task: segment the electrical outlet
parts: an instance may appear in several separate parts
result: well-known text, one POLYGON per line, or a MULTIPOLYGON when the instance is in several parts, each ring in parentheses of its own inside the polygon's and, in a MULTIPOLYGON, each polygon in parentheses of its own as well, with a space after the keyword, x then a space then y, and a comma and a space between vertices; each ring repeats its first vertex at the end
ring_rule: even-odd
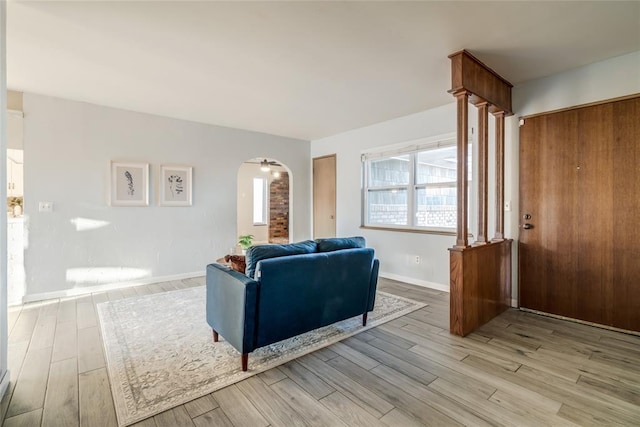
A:
POLYGON ((420 264, 421 262, 421 257, 419 256, 415 256, 415 262, 416 264, 420 264))
POLYGON ((39 212, 46 213, 54 212, 53 211, 53 203, 51 202, 39 202, 39 212))

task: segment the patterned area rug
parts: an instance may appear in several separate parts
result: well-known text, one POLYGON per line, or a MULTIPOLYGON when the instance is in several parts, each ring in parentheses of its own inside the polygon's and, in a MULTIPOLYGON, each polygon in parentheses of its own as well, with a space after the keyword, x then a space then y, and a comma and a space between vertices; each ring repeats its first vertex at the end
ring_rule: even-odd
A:
POLYGON ((363 327, 359 316, 259 349, 249 355, 249 371, 243 373, 240 368, 240 354, 222 339, 214 345, 211 332, 205 317, 205 286, 191 288, 98 304, 98 310, 112 392, 119 426, 129 425, 212 392, 373 327, 418 309, 427 304, 377 291, 375 309, 368 317, 368 325, 363 327))

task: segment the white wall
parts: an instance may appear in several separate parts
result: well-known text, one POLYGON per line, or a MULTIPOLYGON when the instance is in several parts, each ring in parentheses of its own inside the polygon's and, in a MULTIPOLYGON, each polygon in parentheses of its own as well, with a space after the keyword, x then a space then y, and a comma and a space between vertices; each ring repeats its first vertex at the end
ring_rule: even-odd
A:
POLYGON ((23 139, 23 118, 22 111, 10 110, 7 115, 7 149, 22 149, 23 147, 22 143, 23 139))
MULTIPOLYGON (((311 156, 316 157, 336 153, 337 163, 337 184, 336 231, 338 236, 362 235, 366 237, 368 246, 375 248, 377 257, 381 260, 381 274, 414 283, 434 285, 444 289, 449 288, 449 253, 447 249, 455 244, 455 236, 447 236, 396 231, 361 229, 361 165, 360 156, 363 151, 422 138, 456 132, 456 105, 452 104, 407 116, 311 142, 311 156), (414 262, 416 256, 420 256, 422 261, 419 265, 414 262)), ((475 126, 475 116, 470 114, 470 126, 475 126)))
POLYGON ((236 197, 238 168, 245 160, 257 157, 276 158, 289 166, 292 173, 293 190, 292 229, 294 240, 309 238, 310 221, 309 176, 309 142, 263 134, 183 121, 25 93, 24 100, 25 213, 27 217, 28 239, 25 255, 27 295, 31 295, 128 280, 163 277, 204 271, 206 265, 225 254, 237 241, 236 197), (150 207, 108 207, 109 164, 113 159, 150 163, 150 207), (193 165, 193 207, 159 207, 157 194, 159 165, 169 163, 193 165), (38 213, 38 204, 41 200, 54 203, 53 213, 38 213))
MULTIPOLYGON (((9 383, 9 375, 7 369, 7 352, 8 342, 7 319, 7 227, 7 219, 6 208, 3 207, 0 211, 0 399, 3 397, 9 383)), ((6 116, 4 113, 7 107, 6 66, 6 2, 2 1, 0 5, 0 121, 0 165, 6 168, 6 116)), ((3 168, 0 173, 0 200, 6 200, 6 192, 7 186, 6 173, 3 168)))
MULTIPOLYGON (((513 103, 515 115, 506 119, 506 141, 505 200, 511 200, 513 209, 505 215, 505 227, 508 235, 517 239, 519 231, 518 186, 518 174, 519 118, 525 116, 624 96, 632 94, 640 93, 640 51, 602 61, 516 86, 513 90, 513 103)), ((514 242, 513 273, 513 287, 512 298, 517 299, 517 242, 514 242)))
POLYGON ((254 235, 254 243, 264 243, 268 242, 268 225, 261 225, 257 226, 253 224, 253 178, 263 175, 267 178, 267 175, 261 172, 259 164, 244 163, 239 167, 238 171, 237 208, 237 229, 239 235, 245 235, 249 234, 254 235))
MULTIPOLYGON (((449 285, 449 254, 447 250, 455 243, 455 237, 390 231, 360 229, 360 197, 361 170, 360 155, 362 151, 415 139, 455 132, 456 124, 456 109, 454 103, 448 105, 311 142, 311 157, 337 153, 337 232, 339 236, 364 235, 381 260, 381 274, 415 283, 437 284, 446 289, 449 285), (413 261, 416 255, 422 256, 423 263, 416 265, 413 261)), ((517 239, 519 230, 518 193, 518 120, 520 116, 533 114, 636 93, 640 93, 640 52, 636 52, 516 86, 513 90, 513 102, 515 115, 506 119, 505 170, 505 200, 511 204, 511 211, 505 213, 505 237, 517 239)), ((513 298, 517 299, 517 240, 513 252, 513 298)), ((490 185, 489 238, 493 235, 494 216, 492 212, 494 195, 490 185)), ((470 126, 476 126, 477 118, 474 107, 469 107, 470 126)), ((492 151, 493 120, 489 119, 489 133, 492 151)), ((494 181, 493 172, 490 167, 490 183, 494 181)), ((474 232, 475 225, 472 221, 469 231, 474 232)), ((494 164, 491 157, 488 164, 494 164)))

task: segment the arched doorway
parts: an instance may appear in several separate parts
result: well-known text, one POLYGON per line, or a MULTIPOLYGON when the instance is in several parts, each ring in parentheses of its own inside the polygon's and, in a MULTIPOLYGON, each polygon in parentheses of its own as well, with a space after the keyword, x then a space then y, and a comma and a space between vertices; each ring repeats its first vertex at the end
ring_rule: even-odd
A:
POLYGON ((291 223, 290 219, 291 203, 291 173, 287 166, 276 160, 268 158, 252 158, 241 164, 238 170, 237 207, 237 227, 238 235, 254 235, 253 244, 260 244, 275 243, 279 244, 288 243, 291 237, 291 223))

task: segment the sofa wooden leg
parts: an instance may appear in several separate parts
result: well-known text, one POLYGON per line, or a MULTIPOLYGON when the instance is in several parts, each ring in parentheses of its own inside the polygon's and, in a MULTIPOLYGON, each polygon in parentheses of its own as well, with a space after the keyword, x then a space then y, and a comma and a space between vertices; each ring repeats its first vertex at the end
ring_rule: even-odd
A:
POLYGON ((248 353, 245 353, 241 355, 242 371, 247 371, 248 367, 248 353))
POLYGON ((213 336, 213 340, 214 342, 218 342, 219 340, 219 335, 216 331, 212 329, 213 336))
POLYGON ((366 326, 367 319, 368 313, 364 313, 363 316, 362 323, 363 327, 366 326))

